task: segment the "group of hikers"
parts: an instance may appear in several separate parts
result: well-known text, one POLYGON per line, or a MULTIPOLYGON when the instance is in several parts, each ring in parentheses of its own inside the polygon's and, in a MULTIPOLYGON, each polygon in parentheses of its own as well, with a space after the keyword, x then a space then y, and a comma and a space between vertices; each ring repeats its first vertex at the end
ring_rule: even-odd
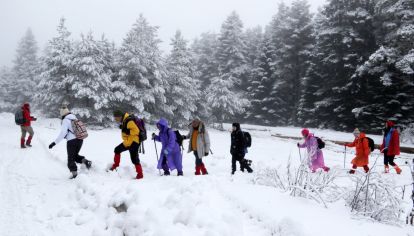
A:
MULTIPOLYGON (((390 164, 394 168, 397 174, 401 174, 402 170, 394 161, 395 156, 400 154, 400 146, 399 133, 395 126, 394 122, 389 120, 385 122, 385 126, 383 130, 383 141, 379 149, 382 154, 383 152, 384 160, 384 173, 389 173, 390 164)), ((356 151, 355 156, 351 162, 352 166, 348 173, 355 174, 357 167, 362 167, 367 174, 369 171, 369 156, 374 149, 374 145, 373 141, 357 128, 354 129, 353 134, 355 138, 352 143, 344 143, 346 153, 346 147, 355 147, 356 151)), ((308 164, 311 171, 314 172, 318 169, 322 169, 327 172, 331 169, 325 165, 321 144, 322 141, 309 132, 307 128, 302 129, 301 133, 305 141, 301 144, 297 143, 298 148, 307 148, 308 156, 308 164)))
MULTIPOLYGON (((203 161, 203 157, 208 156, 211 151, 209 134, 205 124, 199 119, 194 119, 189 125, 189 131, 187 135, 182 135, 170 128, 167 119, 161 118, 156 124, 158 134, 152 133, 151 139, 155 142, 160 142, 162 146, 158 160, 157 168, 163 171, 165 176, 170 175, 170 171, 177 170, 177 176, 183 176, 183 171, 181 147, 184 140, 189 138, 188 153, 192 152, 195 158, 195 175, 207 175, 208 171, 203 161)), ((142 143, 147 138, 145 129, 136 116, 120 110, 115 110, 112 115, 119 126, 123 142, 115 147, 113 164, 107 171, 114 171, 119 167, 122 153, 129 150, 131 161, 134 165, 137 174, 135 179, 140 179, 144 177, 142 166, 140 162, 139 153, 142 143)), ((91 168, 92 162, 79 154, 83 144, 83 139, 87 137, 87 132, 82 122, 66 107, 62 107, 60 111, 61 119, 61 130, 55 141, 49 145, 49 150, 64 139, 67 139, 67 165, 71 173, 71 178, 77 178, 77 163, 86 165, 87 170, 91 168)), ((253 172, 250 160, 244 159, 251 144, 250 133, 242 131, 239 123, 232 124, 230 153, 232 157, 231 164, 231 174, 236 173, 236 165, 239 161, 241 171, 253 172)), ((322 149, 325 143, 319 138, 314 136, 308 129, 304 128, 301 132, 304 142, 297 144, 298 148, 307 148, 308 155, 307 162, 310 170, 315 173, 319 168, 327 172, 331 169, 325 165, 322 149)), ((389 164, 394 168, 399 175, 402 171, 394 162, 395 156, 400 154, 398 131, 392 121, 385 122, 383 142, 380 149, 384 156, 385 173, 389 173, 389 164)), ((356 155, 352 161, 352 167, 349 173, 354 174, 357 167, 362 167, 368 173, 369 156, 372 150, 370 139, 356 128, 353 133, 356 139, 351 143, 344 143, 345 147, 356 147, 356 155)), ((22 106, 21 117, 16 112, 16 124, 21 125, 21 148, 31 147, 31 143, 34 133, 30 123, 37 120, 30 113, 30 105, 26 103, 22 106), (30 133, 26 142, 26 133, 30 133)))

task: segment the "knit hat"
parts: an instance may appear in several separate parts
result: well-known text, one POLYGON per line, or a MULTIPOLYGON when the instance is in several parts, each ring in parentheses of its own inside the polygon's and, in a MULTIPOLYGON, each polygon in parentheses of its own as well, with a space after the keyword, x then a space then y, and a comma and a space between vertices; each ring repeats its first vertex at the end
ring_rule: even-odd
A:
POLYGON ((307 128, 303 128, 301 132, 301 134, 305 137, 307 137, 308 136, 310 132, 307 128))
POLYGON ((354 135, 359 135, 360 134, 360 130, 357 128, 355 128, 353 132, 354 135))
POLYGON ((60 114, 62 117, 68 114, 69 113, 70 113, 69 109, 66 107, 62 107, 60 110, 60 114))
POLYGON ((123 112, 119 110, 115 110, 113 113, 113 116, 116 117, 123 117, 124 116, 124 112, 123 112))

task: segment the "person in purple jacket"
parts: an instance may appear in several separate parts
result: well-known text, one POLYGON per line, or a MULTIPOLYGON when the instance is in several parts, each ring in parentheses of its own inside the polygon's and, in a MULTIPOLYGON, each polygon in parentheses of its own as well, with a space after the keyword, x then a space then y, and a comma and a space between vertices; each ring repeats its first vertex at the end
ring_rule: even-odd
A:
POLYGON ((323 153, 321 149, 320 150, 318 146, 318 142, 315 136, 314 135, 310 133, 308 129, 304 128, 301 132, 303 137, 306 141, 302 144, 298 143, 297 146, 300 148, 307 148, 308 156, 308 165, 312 172, 316 172, 317 169, 321 168, 325 171, 327 172, 331 169, 327 167, 326 168, 324 161, 323 153))
POLYGON ((164 175, 170 175, 170 171, 177 169, 178 176, 183 176, 182 163, 182 157, 180 147, 176 140, 176 136, 174 131, 168 127, 168 121, 162 117, 157 123, 157 127, 159 131, 159 135, 152 134, 152 137, 154 140, 162 143, 162 148, 157 168, 164 170, 164 175))

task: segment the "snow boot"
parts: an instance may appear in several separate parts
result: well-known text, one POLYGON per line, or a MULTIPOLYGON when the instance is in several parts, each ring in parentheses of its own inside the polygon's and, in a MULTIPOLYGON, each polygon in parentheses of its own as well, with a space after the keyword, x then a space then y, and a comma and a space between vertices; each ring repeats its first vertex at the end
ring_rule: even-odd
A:
POLYGON ((26 146, 31 147, 32 147, 31 142, 32 140, 32 136, 29 136, 26 142, 26 146))
POLYGON ((349 174, 355 174, 355 169, 351 169, 349 172, 349 174))
POLYGON ((202 169, 201 165, 196 165, 195 169, 196 171, 195 170, 195 175, 200 175, 201 173, 201 167, 202 169))
POLYGON ((87 169, 90 169, 92 165, 92 164, 93 163, 85 158, 82 160, 83 165, 84 163, 87 169))
POLYGON ((367 173, 369 172, 369 168, 366 164, 364 167, 363 165, 363 168, 366 174, 367 173))
POLYGON ((72 179, 76 178, 78 174, 77 171, 71 171, 72 176, 69 178, 72 179))
POLYGON ((141 164, 139 164, 135 165, 135 166, 137 174, 136 179, 141 179, 145 176, 143 176, 143 172, 141 164))
POLYGON ((22 138, 21 141, 21 148, 26 148, 25 143, 25 139, 22 138))
POLYGON ((325 166, 324 168, 323 166, 323 170, 326 172, 329 172, 330 170, 330 168, 325 166))
POLYGON ((389 166, 388 165, 384 165, 384 173, 389 173, 389 166))
POLYGON ((170 171, 168 170, 164 170, 164 176, 169 176, 170 175, 170 171))
POLYGON ((109 169, 112 171, 117 170, 115 169, 119 166, 120 162, 121 155, 119 154, 115 154, 114 157, 114 162, 111 168, 109 169))
POLYGON ((401 174, 402 170, 401 169, 398 165, 395 165, 394 167, 397 173, 397 174, 401 174))
POLYGON ((183 176, 183 171, 178 171, 177 174, 177 176, 183 176))
POLYGON ((204 163, 201 164, 201 169, 202 175, 208 175, 207 169, 205 167, 204 163))

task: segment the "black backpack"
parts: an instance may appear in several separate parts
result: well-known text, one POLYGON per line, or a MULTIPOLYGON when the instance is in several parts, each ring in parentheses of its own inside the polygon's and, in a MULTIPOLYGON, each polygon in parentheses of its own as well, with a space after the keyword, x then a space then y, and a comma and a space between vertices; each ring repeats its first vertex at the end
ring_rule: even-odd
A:
POLYGON ((252 143, 252 139, 250 134, 251 133, 247 132, 242 131, 245 145, 246 148, 250 148, 252 143))
POLYGON ((19 110, 15 112, 15 121, 16 125, 22 125, 27 122, 25 118, 24 119, 23 111, 21 110, 19 110))
POLYGON ((314 137, 317 139, 318 147, 319 149, 323 149, 325 147, 325 143, 321 138, 317 137, 314 137))
MULTIPOLYGON (((178 146, 182 147, 184 138, 183 137, 178 130, 174 130, 174 132, 176 136, 176 142, 180 145, 178 146)), ((169 129, 167 133, 168 137, 169 139, 169 129)))
POLYGON ((375 149, 375 145, 374 140, 368 137, 365 138, 368 140, 368 144, 371 151, 372 153, 375 149))

